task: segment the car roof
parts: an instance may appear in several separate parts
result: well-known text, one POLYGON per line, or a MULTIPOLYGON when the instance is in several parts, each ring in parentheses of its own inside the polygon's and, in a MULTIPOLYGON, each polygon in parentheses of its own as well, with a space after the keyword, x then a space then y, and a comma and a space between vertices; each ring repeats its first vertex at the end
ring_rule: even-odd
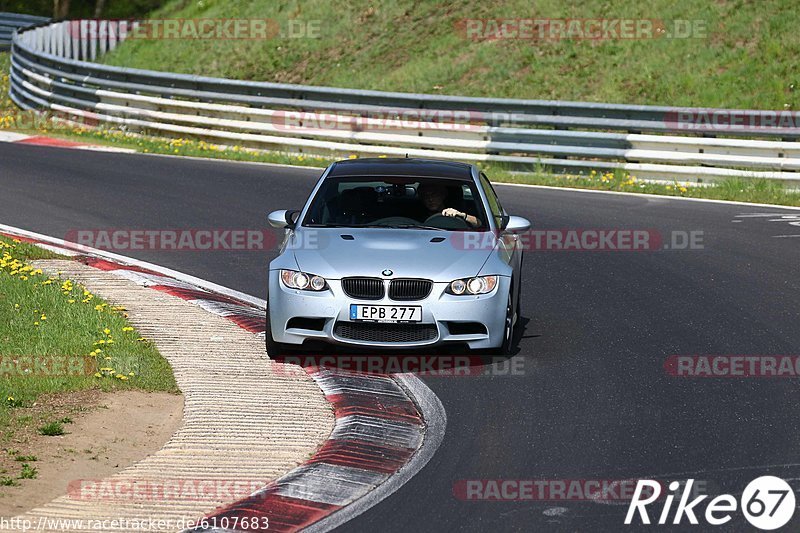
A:
POLYGON ((428 159, 404 158, 361 158, 341 161, 334 163, 327 177, 354 177, 361 176, 384 177, 430 177, 472 180, 471 165, 459 162, 428 159))

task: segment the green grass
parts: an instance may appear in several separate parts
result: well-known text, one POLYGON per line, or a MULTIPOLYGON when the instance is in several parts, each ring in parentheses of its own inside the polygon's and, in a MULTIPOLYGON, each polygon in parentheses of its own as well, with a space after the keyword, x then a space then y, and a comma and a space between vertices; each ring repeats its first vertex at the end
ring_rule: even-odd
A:
POLYGON ((40 427, 38 431, 41 435, 46 436, 59 436, 64 435, 65 432, 62 424, 56 421, 52 421, 40 427))
MULTIPOLYGON (((10 54, 7 52, 0 52, 0 111, 4 115, 8 112, 16 109, 8 93, 9 82, 10 54)), ((0 120, 0 129, 4 126, 3 120, 0 120)))
MULTIPOLYGON (((47 405, 49 395, 94 389, 108 391, 137 389, 141 390, 177 392, 177 387, 170 367, 152 344, 141 337, 129 324, 122 307, 113 307, 69 279, 44 274, 27 263, 32 260, 55 258, 54 254, 33 245, 0 237, 0 424, 3 442, 15 442, 16 432, 29 430, 41 421, 27 413, 27 407, 47 405)), ((37 427, 41 435, 62 435, 64 424, 73 423, 70 417, 62 417, 37 427)), ((34 461, 35 457, 13 451, 17 461, 34 461)))
POLYGON ((19 479, 35 479, 38 475, 38 469, 26 463, 23 463, 19 479))
MULTIPOLYGON (((800 193, 789 189, 779 183, 756 179, 728 179, 701 187, 682 187, 677 184, 667 185, 641 182, 630 183, 631 175, 620 171, 611 174, 611 179, 602 180, 602 173, 584 176, 565 176, 552 174, 542 169, 536 172, 524 173, 512 172, 501 165, 481 165, 494 182, 502 182, 640 193, 796 206, 800 206, 800 193)), ((106 128, 94 129, 68 128, 54 123, 52 127, 39 129, 31 132, 106 145, 110 145, 133 149, 145 153, 199 157, 230 160, 324 167, 339 158, 255 150, 239 146, 223 147, 200 140, 166 138, 146 132, 134 134, 106 128)), ((8 79, 0 76, 0 112, 13 117, 12 110, 16 109, 7 96, 8 79)), ((9 55, 0 53, 0 72, 7 68, 9 55)), ((0 129, 4 126, 0 114, 0 129)), ((308 7, 317 5, 310 1, 308 7)), ((144 43, 133 43, 134 47, 144 43)), ((212 2, 206 5, 218 5, 212 2)))
POLYGON ((31 271, 29 266, 19 267, 15 275, 13 258, 22 263, 31 259, 44 258, 53 255, 37 247, 0 238, 0 253, 8 254, 5 264, 0 259, 0 356, 4 365, 0 369, 10 370, 0 386, 0 394, 4 400, 10 398, 25 405, 34 401, 39 394, 91 388, 100 388, 107 391, 132 388, 153 391, 176 391, 176 386, 170 367, 151 343, 139 341, 140 336, 128 323, 121 308, 115 308, 71 281, 31 271), (37 363, 49 365, 33 376, 16 375, 23 364, 14 365, 12 357, 32 357, 34 369, 37 363), (59 366, 63 366, 68 371, 58 372, 59 366))
POLYGON ((638 3, 619 0, 587 0, 583 2, 508 0, 488 3, 478 0, 434 2, 354 0, 349 2, 314 0, 276 2, 269 0, 172 0, 150 15, 154 18, 270 18, 286 29, 288 20, 319 21, 318 38, 280 38, 247 40, 143 39, 126 42, 103 60, 114 65, 253 80, 398 91, 520 98, 741 108, 796 109, 799 103, 795 88, 800 80, 800 13, 795 2, 784 0, 704 2, 685 0, 659 0, 638 3), (706 26, 701 38, 617 40, 503 40, 471 41, 456 27, 460 20, 489 18, 571 18, 701 20, 706 26))
POLYGON ((758 179, 732 178, 699 186, 684 186, 678 183, 666 184, 645 182, 623 171, 611 173, 596 173, 585 176, 560 176, 545 172, 527 173, 512 172, 499 168, 484 165, 484 170, 493 182, 504 183, 513 183, 623 192, 722 200, 796 206, 800 206, 800 190, 790 189, 777 182, 758 179))

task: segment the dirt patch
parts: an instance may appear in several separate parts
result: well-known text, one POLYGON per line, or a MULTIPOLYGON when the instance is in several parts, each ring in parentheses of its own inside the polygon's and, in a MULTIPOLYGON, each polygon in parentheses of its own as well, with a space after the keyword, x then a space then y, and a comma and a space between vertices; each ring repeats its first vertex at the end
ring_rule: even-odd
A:
MULTIPOLYGON (((0 517, 11 517, 30 510, 66 493, 69 483, 74 480, 103 478, 131 465, 160 449, 179 428, 182 420, 183 397, 175 394, 132 391, 101 393, 97 391, 87 391, 50 398, 22 414, 40 421, 45 413, 48 419, 70 418, 73 422, 63 425, 66 432, 63 436, 45 437, 36 432, 37 424, 28 424, 28 428, 15 433, 13 446, 25 455, 34 455, 39 460, 28 463, 38 471, 37 479, 21 479, 16 487, 0 487, 0 517), (44 414, 37 407, 47 406, 44 414)), ((11 477, 20 469, 20 463, 6 452, 1 452, 0 469, 6 469, 11 477)))

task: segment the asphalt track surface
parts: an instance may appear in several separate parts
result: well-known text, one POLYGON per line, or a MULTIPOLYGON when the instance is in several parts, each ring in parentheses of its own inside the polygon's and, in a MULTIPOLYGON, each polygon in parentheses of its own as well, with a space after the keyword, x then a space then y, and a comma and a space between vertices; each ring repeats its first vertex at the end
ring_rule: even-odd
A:
MULTIPOLYGON (((461 501, 453 496, 453 486, 464 479, 704 479, 711 493, 739 492, 750 479, 769 474, 800 479, 800 390, 797 378, 726 379, 676 378, 664 371, 665 358, 677 354, 800 355, 799 252, 800 227, 784 216, 800 211, 499 185, 497 190, 508 212, 529 218, 537 229, 646 229, 669 235, 672 231, 703 231, 703 250, 628 252, 529 251, 525 258, 523 300, 524 331, 514 360, 520 362, 524 375, 423 378, 444 404, 449 421, 443 443, 429 464, 398 492, 340 529, 350 531, 534 530, 539 531, 614 531, 641 529, 622 525, 627 506, 583 501, 461 501), (738 215, 771 213, 775 216, 742 217, 738 215)), ((277 208, 300 208, 321 171, 138 155, 97 153, 0 143, 0 222, 61 238, 74 229, 258 229, 266 227, 266 213, 277 208)), ((266 266, 276 251, 171 252, 122 250, 118 252, 166 266, 263 298, 266 291, 266 266)), ((738 514, 718 531, 750 530, 738 514)), ((651 526, 649 530, 706 530, 708 526, 687 527, 651 526)), ((797 530, 799 515, 786 527, 797 530)), ((650 513, 656 520, 660 507, 650 513)))

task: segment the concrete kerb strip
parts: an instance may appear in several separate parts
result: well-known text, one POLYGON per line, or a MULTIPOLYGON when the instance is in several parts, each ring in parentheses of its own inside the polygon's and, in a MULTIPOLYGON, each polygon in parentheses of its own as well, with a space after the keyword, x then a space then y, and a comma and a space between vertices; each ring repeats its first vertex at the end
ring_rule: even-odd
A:
MULTIPOLYGON (((259 417, 273 417, 276 413, 244 413, 247 409, 276 408, 258 393, 250 394, 240 381, 250 376, 260 383, 270 374, 281 374, 281 386, 302 384, 306 388, 309 375, 322 390, 328 405, 317 390, 316 417, 331 413, 323 407, 331 404, 336 418, 328 439, 304 464, 235 503, 214 501, 193 502, 183 506, 161 501, 120 507, 119 512, 136 512, 140 518, 149 504, 154 515, 194 521, 194 530, 215 531, 260 530, 295 531, 314 524, 313 531, 326 531, 365 511, 399 488, 428 462, 442 441, 447 418, 437 397, 414 376, 347 375, 339 371, 308 369, 306 375, 300 368, 268 361, 263 352, 264 301, 166 269, 114 254, 84 248, 54 238, 0 225, 2 232, 72 255, 78 254, 80 262, 40 263, 58 269, 107 299, 128 307, 133 325, 151 338, 174 366, 186 365, 188 374, 175 369, 180 388, 187 392, 186 381, 193 371, 210 373, 220 384, 219 395, 236 391, 227 406, 246 433, 232 448, 238 455, 227 462, 218 457, 219 447, 208 446, 209 434, 204 430, 189 432, 199 443, 178 456, 197 479, 203 467, 197 456, 210 449, 211 468, 204 467, 218 481, 220 464, 230 479, 254 478, 261 458, 269 458, 270 450, 257 448, 264 440, 253 436, 254 424, 260 424, 259 417), (137 315, 131 303, 122 301, 131 290, 148 292, 146 286, 178 298, 140 294, 134 305, 168 306, 193 304, 191 311, 219 321, 204 310, 237 323, 236 333, 212 334, 211 339, 245 335, 243 359, 232 361, 241 369, 218 367, 212 356, 200 365, 196 356, 175 365, 184 341, 173 333, 159 343, 158 334, 170 318, 181 317, 185 335, 200 335, 201 349, 218 353, 217 346, 208 342, 205 322, 197 316, 186 322, 186 310, 172 310, 150 326, 137 315), (241 446, 253 446, 253 456, 241 456, 241 446), (240 401, 238 394, 252 395, 251 401, 240 401), (204 325, 199 333, 194 325, 198 320, 204 325), (254 365, 272 366, 252 372, 254 365), (230 371, 229 380, 219 377, 230 371), (374 395, 377 386, 383 393, 374 395)), ((149 472, 161 480, 167 476, 160 455, 179 439, 184 426, 162 451, 117 475, 125 479, 138 479, 148 471, 135 471, 158 463, 159 469, 149 472)), ((51 511, 29 513, 30 517, 89 517, 85 511, 64 504, 63 497, 49 504, 51 511)), ((194 410, 200 422, 219 426, 220 411, 206 405, 194 410)), ((289 402, 284 406, 288 423, 299 419, 301 426, 323 420, 290 414, 296 407, 289 402)), ((209 401, 214 384, 208 382, 197 388, 198 399, 209 401)), ((306 430, 304 437, 319 437, 320 433, 306 430)), ((105 517, 113 515, 109 505, 103 505, 105 517)), ((281 473, 271 469, 271 480, 281 473)), ((192 399, 187 393, 187 413, 192 399)), ((193 421, 187 414, 185 426, 193 421)))
POLYGON ((136 329, 154 343, 173 368, 178 385, 185 397, 183 424, 162 449, 134 465, 106 479, 73 480, 66 494, 19 517, 34 524, 45 524, 44 530, 95 531, 99 528, 104 531, 131 531, 150 521, 163 521, 166 530, 178 530, 238 497, 243 497, 301 464, 326 441, 335 423, 331 408, 312 379, 298 367, 276 370, 263 354, 263 341, 254 334, 181 298, 153 290, 108 271, 74 261, 33 261, 39 268, 75 281, 113 304, 125 306, 136 329), (74 519, 85 520, 80 523, 57 522, 74 519))
POLYGON ((136 153, 136 149, 123 148, 119 147, 77 142, 63 139, 37 135, 32 135, 19 133, 8 131, 0 131, 0 142, 18 143, 22 144, 84 150, 105 152, 118 153, 136 153))

